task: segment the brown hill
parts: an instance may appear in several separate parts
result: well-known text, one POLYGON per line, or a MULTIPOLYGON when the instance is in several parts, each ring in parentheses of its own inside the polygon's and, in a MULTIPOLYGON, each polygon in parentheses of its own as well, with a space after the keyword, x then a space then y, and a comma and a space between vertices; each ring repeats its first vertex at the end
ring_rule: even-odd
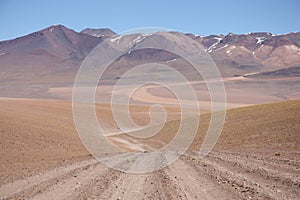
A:
POLYGON ((12 40, 0 42, 0 64, 1 72, 0 79, 2 83, 1 86, 1 96, 14 96, 18 97, 31 96, 35 96, 40 98, 50 96, 44 91, 52 85, 65 85, 72 84, 77 70, 81 62, 96 45, 104 39, 95 37, 82 33, 78 33, 61 25, 56 26, 52 26, 37 32, 12 40))

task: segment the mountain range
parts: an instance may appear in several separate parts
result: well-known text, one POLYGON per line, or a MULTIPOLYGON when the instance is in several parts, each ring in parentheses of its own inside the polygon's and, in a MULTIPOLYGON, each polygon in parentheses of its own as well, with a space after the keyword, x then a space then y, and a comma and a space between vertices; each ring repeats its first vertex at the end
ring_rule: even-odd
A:
MULTIPOLYGON (((1 84, 0 89, 0 96, 13 97, 25 97, 29 96, 50 97, 47 92, 41 92, 53 87, 72 86, 76 73, 81 63, 91 50, 106 39, 118 34, 107 28, 99 29, 86 28, 79 33, 62 25, 55 25, 19 38, 0 42, 0 80, 1 84)), ((285 77, 285 75, 298 77, 300 73, 300 32, 291 33, 280 35, 264 32, 258 33, 236 34, 200 36, 192 34, 185 34, 203 46, 205 50, 212 58, 221 72, 223 77, 232 77, 245 75, 252 78, 271 77, 285 77)), ((124 68, 130 68, 134 64, 147 61, 172 62, 172 65, 181 70, 185 70, 185 65, 177 56, 170 53, 155 49, 142 49, 123 56, 123 59, 119 60, 124 68)), ((133 34, 119 37, 126 37, 127 42, 144 42, 140 38, 152 37, 152 42, 158 42, 154 34, 150 35, 133 34)), ((120 67, 107 73, 107 79, 113 79, 119 76, 120 67)))

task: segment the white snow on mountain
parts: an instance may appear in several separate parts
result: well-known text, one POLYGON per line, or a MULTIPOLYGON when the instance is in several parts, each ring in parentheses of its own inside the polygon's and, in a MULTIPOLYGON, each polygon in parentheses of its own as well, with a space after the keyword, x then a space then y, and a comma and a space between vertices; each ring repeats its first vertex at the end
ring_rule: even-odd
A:
POLYGON ((225 48, 229 46, 228 44, 225 45, 217 49, 214 50, 217 51, 225 48))
POLYGON ((208 48, 207 49, 206 51, 210 52, 208 53, 212 52, 213 49, 221 42, 223 38, 215 37, 213 38, 217 40, 217 42, 212 45, 208 48))
POLYGON ((110 39, 111 42, 119 42, 119 41, 122 37, 123 36, 118 36, 118 37, 110 39))
POLYGON ((262 44, 262 42, 263 42, 268 38, 264 37, 256 37, 257 41, 256 44, 262 44))

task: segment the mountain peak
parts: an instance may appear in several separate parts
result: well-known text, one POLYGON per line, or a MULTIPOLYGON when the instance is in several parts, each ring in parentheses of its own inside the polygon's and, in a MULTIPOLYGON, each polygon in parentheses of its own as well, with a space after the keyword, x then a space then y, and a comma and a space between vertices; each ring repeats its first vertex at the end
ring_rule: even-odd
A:
MULTIPOLYGON (((47 35, 52 32, 56 31, 60 30, 59 31, 63 32, 70 31, 74 32, 73 30, 69 29, 66 27, 60 24, 58 25, 52 25, 48 27, 38 31, 34 32, 28 35, 31 36, 42 36, 47 35)), ((23 35, 22 37, 24 37, 23 35)))

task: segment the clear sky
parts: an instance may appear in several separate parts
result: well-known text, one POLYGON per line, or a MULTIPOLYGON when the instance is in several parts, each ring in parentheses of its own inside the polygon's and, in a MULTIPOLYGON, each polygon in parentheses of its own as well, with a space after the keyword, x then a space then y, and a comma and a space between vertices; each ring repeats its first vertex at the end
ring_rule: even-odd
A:
POLYGON ((15 38, 44 28, 54 24, 62 24, 78 32, 86 27, 97 28, 107 27, 118 33, 134 28, 149 27, 161 27, 176 30, 187 33, 192 33, 202 35, 236 33, 243 33, 263 31, 279 34, 291 32, 300 31, 300 0, 208 0, 204 1, 198 0, 123 0, 53 0, 0 0, 0 41, 15 38))

